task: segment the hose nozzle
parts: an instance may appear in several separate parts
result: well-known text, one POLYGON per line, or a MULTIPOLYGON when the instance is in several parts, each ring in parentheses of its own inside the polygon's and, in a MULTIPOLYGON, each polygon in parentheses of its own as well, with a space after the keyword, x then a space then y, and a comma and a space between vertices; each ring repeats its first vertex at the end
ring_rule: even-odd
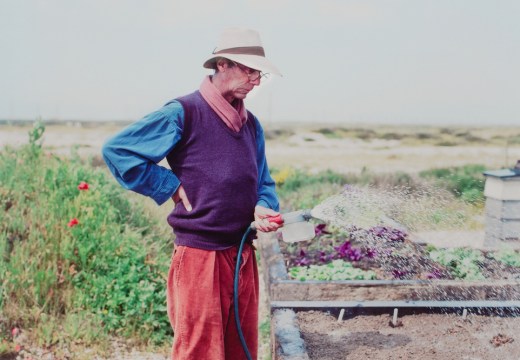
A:
MULTIPOLYGON (((313 217, 311 214, 311 209, 307 209, 303 210, 300 210, 282 214, 279 214, 275 216, 267 217, 270 222, 276 223, 280 225, 287 225, 295 223, 303 222, 308 221, 313 217)), ((252 230, 256 230, 255 224, 253 221, 250 226, 252 230)))
MULTIPOLYGON (((312 217, 310 208, 287 213, 267 218, 270 221, 284 226, 281 229, 282 237, 285 242, 293 242, 309 240, 315 236, 314 225, 308 222, 312 217)), ((252 230, 256 229, 254 221, 251 225, 252 230)))
POLYGON ((283 214, 282 213, 282 217, 284 225, 286 225, 299 222, 308 221, 312 218, 311 211, 310 209, 306 209, 304 210, 300 210, 283 214))

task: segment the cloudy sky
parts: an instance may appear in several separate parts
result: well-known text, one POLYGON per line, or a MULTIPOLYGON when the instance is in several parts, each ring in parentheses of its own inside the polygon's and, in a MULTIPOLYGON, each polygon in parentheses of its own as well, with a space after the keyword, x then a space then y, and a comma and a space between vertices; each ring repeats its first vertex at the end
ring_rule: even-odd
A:
POLYGON ((520 1, 514 0, 312 0, 0 0, 0 119, 123 120, 138 119, 170 99, 197 89, 204 75, 210 72, 201 66, 216 45, 219 32, 228 26, 244 26, 259 30, 268 57, 283 72, 283 77, 272 77, 248 96, 246 105, 265 122, 276 121, 406 124, 463 124, 467 125, 520 124, 520 1))

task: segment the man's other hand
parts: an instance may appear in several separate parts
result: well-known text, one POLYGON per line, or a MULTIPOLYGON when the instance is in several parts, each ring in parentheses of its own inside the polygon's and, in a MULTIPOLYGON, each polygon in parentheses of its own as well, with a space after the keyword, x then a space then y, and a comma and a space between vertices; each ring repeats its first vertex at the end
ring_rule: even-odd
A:
POLYGON ((184 189, 182 185, 180 185, 177 190, 172 197, 172 200, 177 204, 178 202, 182 202, 185 208, 188 212, 192 212, 192 207, 189 201, 184 189))

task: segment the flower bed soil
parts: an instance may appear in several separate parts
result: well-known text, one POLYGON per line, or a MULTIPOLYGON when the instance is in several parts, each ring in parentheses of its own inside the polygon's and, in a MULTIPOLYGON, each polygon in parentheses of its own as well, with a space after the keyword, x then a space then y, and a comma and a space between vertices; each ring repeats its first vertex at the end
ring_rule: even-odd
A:
POLYGON ((387 360, 396 359, 420 359, 424 360, 453 359, 479 359, 483 360, 500 359, 518 359, 520 352, 520 317, 504 317, 469 314, 464 321, 460 315, 450 314, 418 314, 406 315, 399 318, 401 326, 395 327, 389 326, 392 318, 389 314, 381 315, 361 315, 338 322, 336 316, 321 311, 304 311, 296 314, 309 359, 324 360, 355 359, 387 360))

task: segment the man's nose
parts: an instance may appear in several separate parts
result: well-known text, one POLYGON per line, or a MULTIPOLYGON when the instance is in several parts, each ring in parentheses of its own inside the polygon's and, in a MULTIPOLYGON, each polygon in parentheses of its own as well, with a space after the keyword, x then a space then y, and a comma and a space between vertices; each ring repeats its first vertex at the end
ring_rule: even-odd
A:
POLYGON ((258 79, 253 80, 249 81, 254 85, 256 86, 260 85, 261 79, 261 77, 256 78, 258 79))

